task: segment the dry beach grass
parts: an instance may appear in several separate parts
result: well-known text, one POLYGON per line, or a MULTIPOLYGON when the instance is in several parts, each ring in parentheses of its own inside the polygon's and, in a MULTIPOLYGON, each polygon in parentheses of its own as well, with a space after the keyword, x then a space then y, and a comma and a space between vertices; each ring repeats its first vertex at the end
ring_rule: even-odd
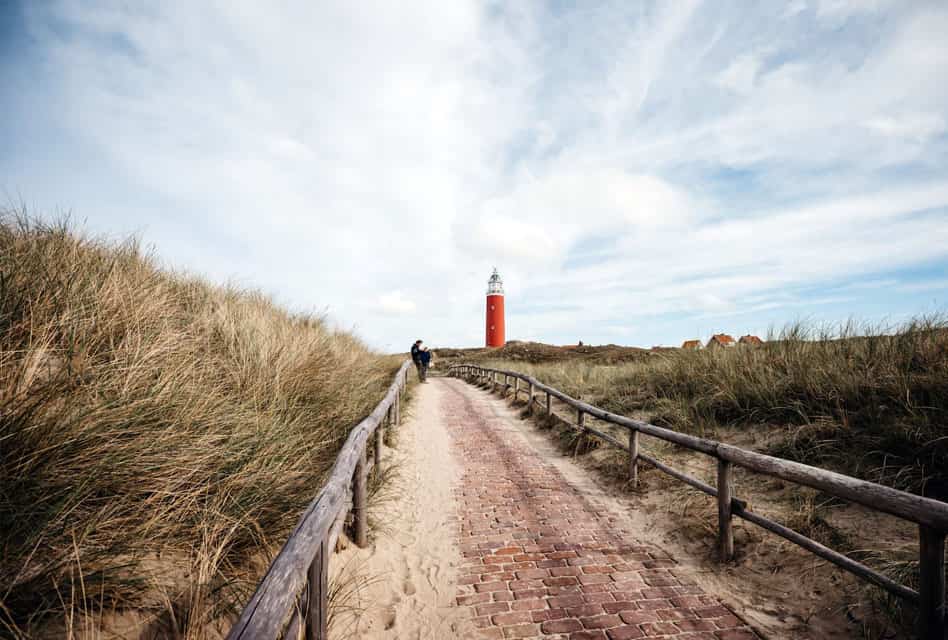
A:
POLYGON ((755 348, 708 349, 700 351, 670 350, 611 367, 580 361, 531 364, 523 362, 493 361, 494 365, 527 373, 570 394, 621 414, 646 413, 654 423, 699 435, 712 435, 720 427, 780 430, 769 447, 775 455, 824 466, 895 487, 948 499, 948 319, 928 316, 897 327, 865 327, 850 323, 840 327, 812 328, 798 323, 771 337, 765 345, 755 348))
POLYGON ((350 334, 332 330, 318 317, 289 314, 259 293, 211 285, 199 279, 163 270, 134 242, 114 244, 75 234, 66 223, 46 224, 9 211, 0 217, 0 583, 0 636, 97 635, 114 623, 174 637, 196 638, 217 634, 216 625, 231 618, 320 485, 349 429, 376 404, 390 382, 399 360, 376 355, 350 334))

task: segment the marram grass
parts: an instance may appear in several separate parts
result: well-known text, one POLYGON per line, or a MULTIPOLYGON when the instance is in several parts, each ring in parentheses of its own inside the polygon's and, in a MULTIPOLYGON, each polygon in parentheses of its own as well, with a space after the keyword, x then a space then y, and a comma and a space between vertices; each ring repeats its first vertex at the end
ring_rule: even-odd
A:
POLYGON ((948 500, 948 321, 938 316, 917 319, 894 327, 869 327, 848 323, 841 327, 822 329, 795 324, 772 336, 760 347, 663 351, 634 362, 612 366, 572 362, 532 365, 520 362, 483 363, 530 374, 569 394, 620 414, 643 414, 657 424, 679 430, 713 437, 717 425, 734 425, 749 429, 764 429, 783 434, 771 444, 768 453, 832 469, 903 489, 948 500))
POLYGON ((210 285, 199 279, 164 271, 133 242, 114 244, 78 235, 65 223, 45 224, 8 211, 0 221, 0 636, 108 635, 110 622, 130 615, 159 635, 194 638, 217 634, 231 619, 320 486, 349 430, 380 400, 399 362, 370 351, 352 335, 330 329, 319 317, 287 314, 260 293, 210 285))

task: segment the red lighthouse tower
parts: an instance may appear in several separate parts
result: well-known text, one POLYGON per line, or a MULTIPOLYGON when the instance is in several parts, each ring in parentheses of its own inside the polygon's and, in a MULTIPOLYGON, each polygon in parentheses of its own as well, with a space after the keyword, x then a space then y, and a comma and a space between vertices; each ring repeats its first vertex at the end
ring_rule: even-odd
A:
POLYGON ((495 267, 488 283, 486 306, 486 347, 501 347, 505 345, 505 321, 503 281, 495 267))

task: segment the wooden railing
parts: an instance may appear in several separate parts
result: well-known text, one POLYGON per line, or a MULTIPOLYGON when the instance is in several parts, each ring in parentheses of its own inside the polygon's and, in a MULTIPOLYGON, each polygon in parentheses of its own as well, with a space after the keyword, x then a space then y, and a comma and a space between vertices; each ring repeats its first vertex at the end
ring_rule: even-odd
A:
POLYGON ((339 534, 348 517, 351 513, 353 542, 360 547, 366 547, 367 541, 366 487, 367 476, 373 467, 380 469, 380 456, 385 425, 400 424, 401 394, 407 383, 410 360, 402 364, 385 396, 372 412, 352 430, 337 457, 328 481, 307 508, 293 532, 270 566, 251 599, 228 634, 228 640, 275 639, 279 638, 296 639, 303 633, 308 640, 323 640, 327 639, 328 569, 329 559, 339 534), (374 435, 374 460, 367 460, 367 444, 374 435))
POLYGON ((577 410, 575 428, 599 438, 628 453, 628 473, 630 484, 637 485, 639 464, 643 462, 717 499, 718 523, 718 550, 721 561, 731 561, 734 551, 732 517, 737 516, 788 540, 869 582, 919 606, 918 637, 924 640, 944 640, 946 632, 945 574, 945 540, 948 529, 948 503, 919 496, 823 469, 743 449, 712 440, 692 436, 612 413, 578 400, 527 375, 516 372, 464 364, 451 366, 450 374, 490 385, 492 391, 499 387, 498 376, 503 376, 502 391, 504 396, 512 386, 516 400, 522 391, 528 394, 528 405, 532 410, 539 392, 546 394, 545 413, 552 416, 552 397, 577 410), (909 588, 857 561, 833 550, 812 539, 748 509, 746 502, 733 497, 732 470, 734 465, 748 470, 819 490, 825 493, 917 524, 919 531, 919 591, 909 588), (717 458, 717 484, 712 486, 671 467, 640 451, 638 438, 642 434, 717 458), (586 414, 628 430, 628 444, 585 424, 586 414))

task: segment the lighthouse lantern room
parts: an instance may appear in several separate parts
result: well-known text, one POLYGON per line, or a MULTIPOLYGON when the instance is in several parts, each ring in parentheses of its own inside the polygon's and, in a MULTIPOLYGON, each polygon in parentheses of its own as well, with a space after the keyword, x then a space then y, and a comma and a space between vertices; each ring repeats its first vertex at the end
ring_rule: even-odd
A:
POLYGON ((495 267, 488 283, 486 305, 486 347, 502 347, 505 343, 505 325, 503 281, 495 267))

